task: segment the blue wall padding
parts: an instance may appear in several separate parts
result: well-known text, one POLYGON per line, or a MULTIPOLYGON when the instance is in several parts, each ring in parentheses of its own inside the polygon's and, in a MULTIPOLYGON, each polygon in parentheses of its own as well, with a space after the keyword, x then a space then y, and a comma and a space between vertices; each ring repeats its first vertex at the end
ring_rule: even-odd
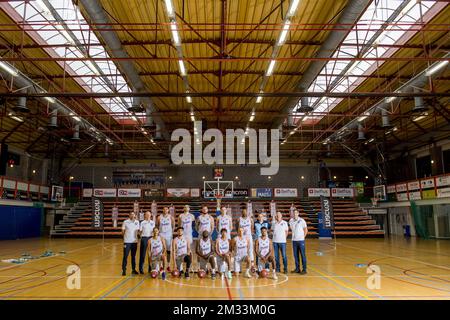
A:
POLYGON ((38 237, 41 235, 41 225, 42 209, 40 208, 23 207, 15 206, 6 206, 0 205, 0 240, 12 240, 25 238, 38 237))

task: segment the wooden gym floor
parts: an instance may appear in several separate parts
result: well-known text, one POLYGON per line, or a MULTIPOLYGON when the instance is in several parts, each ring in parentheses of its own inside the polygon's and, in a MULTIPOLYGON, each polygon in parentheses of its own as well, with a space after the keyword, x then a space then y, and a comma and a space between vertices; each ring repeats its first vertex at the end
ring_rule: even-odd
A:
MULTIPOLYGON (((307 240, 308 268, 308 275, 288 274, 279 274, 279 280, 236 277, 230 280, 223 280, 219 277, 214 281, 209 278, 199 279, 193 274, 189 280, 168 278, 164 281, 150 278, 148 274, 141 276, 121 276, 122 245, 119 239, 67 239, 32 239, 12 241, 0 241, 0 260, 19 258, 25 252, 37 257, 47 250, 52 250, 56 255, 32 260, 21 264, 0 262, 0 299, 216 299, 230 299, 234 300, 251 299, 450 299, 450 241, 423 240, 396 238, 384 239, 338 239, 336 243, 332 241, 313 239, 307 240), (65 286, 68 279, 67 268, 72 265, 80 266, 81 274, 81 288, 70 290, 65 286), (378 265, 381 271, 380 288, 369 289, 366 284, 368 278, 367 265, 378 265)), ((288 248, 289 270, 294 269, 290 244, 288 248)))

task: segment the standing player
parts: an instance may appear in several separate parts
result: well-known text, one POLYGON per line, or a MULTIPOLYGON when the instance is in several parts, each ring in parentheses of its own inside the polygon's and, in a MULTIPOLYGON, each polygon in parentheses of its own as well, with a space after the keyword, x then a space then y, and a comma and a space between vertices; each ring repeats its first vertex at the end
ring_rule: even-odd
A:
POLYGON ((195 261, 194 253, 193 232, 192 224, 195 222, 195 217, 194 215, 190 213, 190 209, 189 205, 185 205, 184 208, 184 213, 180 214, 178 220, 178 226, 179 226, 183 227, 184 231, 183 230, 184 236, 189 243, 191 250, 193 254, 193 261, 195 261))
POLYGON ((199 241, 196 250, 197 255, 199 258, 200 269, 206 270, 207 263, 209 262, 211 266, 212 271, 211 276, 212 280, 215 280, 216 276, 215 272, 216 268, 216 261, 213 249, 213 243, 211 238, 209 232, 205 230, 202 233, 202 237, 199 241))
POLYGON ((234 264, 234 271, 237 276, 240 271, 241 263, 246 261, 246 268, 245 277, 251 278, 250 269, 251 262, 250 259, 250 249, 249 251, 250 244, 248 238, 244 236, 244 232, 243 228, 238 228, 238 235, 234 238, 232 248, 233 246, 234 264))
MULTIPOLYGON (((161 237, 165 240, 166 247, 168 250, 168 258, 170 264, 170 248, 172 247, 173 231, 175 226, 175 222, 173 217, 169 215, 169 210, 166 206, 165 208, 164 206, 162 215, 158 216, 158 229, 159 227, 161 237)), ((167 269, 169 272, 170 270, 169 265, 167 269)))
MULTIPOLYGON (((203 204, 200 216, 197 218, 196 223, 196 229, 198 233, 200 238, 203 232, 204 231, 208 231, 209 234, 211 234, 213 230, 214 226, 214 219, 208 212, 208 206, 204 205, 203 204)), ((198 244, 198 239, 196 245, 197 246, 198 244)))
POLYGON ((174 239, 172 247, 173 261, 174 261, 176 270, 180 271, 180 277, 181 275, 181 268, 183 263, 187 264, 186 265, 185 274, 185 278, 189 278, 189 271, 191 264, 192 259, 191 250, 189 245, 187 241, 183 235, 183 228, 179 226, 176 230, 178 236, 174 239))
POLYGON ((272 243, 268 236, 266 227, 261 227, 261 235, 255 242, 255 250, 258 260, 258 271, 260 272, 266 268, 266 264, 269 263, 272 265, 273 279, 276 280, 278 279, 276 272, 275 260, 274 260, 272 243))
POLYGON ((139 223, 136 219, 134 211, 129 214, 129 219, 125 220, 122 225, 122 232, 124 244, 123 256, 122 265, 122 276, 126 276, 126 271, 128 255, 131 253, 132 274, 136 275, 138 273, 136 270, 136 261, 137 243, 137 239, 139 228, 139 223))
POLYGON ((158 217, 157 216, 157 202, 156 204, 155 200, 153 200, 151 206, 151 212, 154 218, 158 217))
POLYGON ((242 215, 239 219, 237 223, 237 227, 236 229, 242 228, 243 230, 243 235, 248 239, 249 243, 249 247, 250 257, 249 255, 252 265, 254 260, 253 247, 253 242, 252 235, 254 232, 254 226, 252 217, 248 215, 247 211, 246 209, 242 209, 242 215))
POLYGON ((138 200, 135 200, 133 204, 133 210, 136 215, 139 213, 139 204, 138 200))
POLYGON ((117 204, 114 204, 113 208, 112 209, 112 214, 113 228, 117 228, 117 226, 119 215, 119 210, 117 206, 117 204))
POLYGON ((217 256, 217 266, 220 272, 223 274, 225 272, 220 268, 226 263, 227 265, 227 272, 226 274, 229 280, 230 279, 232 278, 231 269, 231 256, 229 235, 228 230, 224 228, 220 230, 220 232, 221 236, 216 240, 216 244, 215 249, 217 256))
POLYGON ((227 233, 227 239, 231 239, 232 222, 232 218, 228 213, 228 209, 224 206, 222 206, 221 211, 221 215, 217 217, 216 222, 216 229, 218 233, 222 233, 221 232, 222 229, 226 229, 227 233))
POLYGON ((162 266, 162 279, 165 280, 165 270, 167 263, 167 258, 165 242, 159 235, 159 230, 156 226, 153 230, 152 235, 149 242, 148 252, 150 272, 151 270, 155 270, 159 271, 162 266))
MULTIPOLYGON (((155 222, 152 218, 151 214, 148 210, 144 215, 144 219, 140 224, 139 233, 141 237, 140 245, 139 268, 139 273, 144 274, 143 268, 144 266, 145 258, 147 255, 147 248, 150 237, 151 238, 153 230, 155 226, 155 222)), ((149 264, 148 271, 149 273, 150 271, 150 266, 149 264)))

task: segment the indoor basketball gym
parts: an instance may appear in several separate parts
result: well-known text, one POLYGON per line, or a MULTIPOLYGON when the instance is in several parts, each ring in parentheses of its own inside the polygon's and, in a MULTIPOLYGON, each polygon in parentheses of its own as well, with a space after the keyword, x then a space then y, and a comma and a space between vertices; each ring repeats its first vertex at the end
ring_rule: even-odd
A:
POLYGON ((449 3, 444 1, 389 0, 284 0, 278 1, 238 0, 35 0, 0 2, 1 84, 0 167, 0 300, 253 300, 347 300, 450 299, 450 74, 449 3), (231 262, 221 256, 223 242, 231 262), (220 227, 222 219, 227 219, 226 228, 220 227))

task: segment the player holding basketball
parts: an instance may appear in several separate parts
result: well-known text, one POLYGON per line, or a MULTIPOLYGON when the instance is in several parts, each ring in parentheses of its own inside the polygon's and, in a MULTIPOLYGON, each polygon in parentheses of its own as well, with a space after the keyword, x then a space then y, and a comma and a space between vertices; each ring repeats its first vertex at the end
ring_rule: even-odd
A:
MULTIPOLYGON (((160 235, 165 241, 166 248, 168 248, 168 261, 170 264, 170 248, 172 247, 173 231, 175 226, 175 222, 173 217, 169 214, 169 210, 166 206, 163 209, 163 214, 159 216, 158 217, 158 223, 157 225, 160 231, 160 235)), ((170 269, 168 265, 167 269, 170 273, 170 269)))
POLYGON ((187 264, 186 265, 185 274, 185 278, 189 278, 189 271, 191 264, 192 259, 191 250, 188 242, 185 238, 183 234, 183 228, 179 226, 176 230, 178 236, 174 239, 172 248, 173 262, 174 260, 176 270, 180 271, 180 277, 181 275, 181 268, 183 263, 187 264))
POLYGON ((209 262, 211 266, 212 271, 211 276, 212 280, 215 280, 216 276, 215 269, 216 271, 216 261, 213 249, 213 243, 211 238, 209 232, 205 230, 202 233, 202 237, 199 241, 196 250, 197 256, 199 257, 200 269, 206 270, 207 263, 209 262))
POLYGON ((250 254, 249 257, 252 264, 253 264, 254 259, 253 244, 252 234, 254 233, 254 225, 252 217, 248 215, 247 210, 248 209, 242 209, 242 215, 239 219, 237 223, 237 227, 236 229, 242 228, 243 230, 243 236, 246 237, 249 243, 249 250, 250 254))
MULTIPOLYGON (((204 230, 206 230, 210 234, 212 234, 214 226, 214 219, 208 212, 208 206, 203 204, 201 212, 196 221, 196 229, 200 238, 204 230)), ((197 240, 196 247, 198 244, 199 240, 197 240)), ((198 258, 197 261, 198 263, 198 258)))
POLYGON ((273 248, 272 243, 268 236, 267 231, 268 231, 266 227, 261 227, 261 235, 255 242, 255 251, 258 258, 258 271, 260 272, 265 268, 267 263, 270 263, 272 267, 273 276, 271 277, 275 280, 277 280, 275 261, 273 254, 273 248))
POLYGON ((231 259, 230 242, 229 238, 230 236, 227 230, 227 229, 224 228, 220 230, 220 232, 221 236, 216 240, 216 244, 215 249, 217 256, 217 265, 219 268, 219 272, 224 273, 221 269, 220 266, 221 266, 226 263, 228 268, 226 269, 228 270, 226 274, 229 280, 230 279, 232 278, 231 269, 231 259))
POLYGON ((244 236, 244 230, 241 226, 238 230, 238 235, 233 239, 233 243, 232 248, 233 246, 234 264, 234 271, 237 276, 240 271, 241 263, 246 261, 246 268, 245 277, 251 278, 250 269, 251 264, 250 255, 250 249, 249 251, 251 241, 248 240, 248 237, 244 236))
POLYGON ((231 239, 232 221, 232 217, 228 213, 228 209, 224 206, 222 206, 221 211, 221 215, 217 217, 216 222, 216 229, 220 234, 222 229, 226 229, 227 233, 227 239, 231 239))
POLYGON ((152 231, 152 236, 149 241, 148 253, 149 261, 149 265, 151 270, 155 270, 159 271, 162 264, 162 279, 165 280, 165 270, 167 263, 167 259, 166 248, 165 243, 159 234, 159 230, 156 226, 152 231), (158 269, 156 266, 161 262, 158 269))

